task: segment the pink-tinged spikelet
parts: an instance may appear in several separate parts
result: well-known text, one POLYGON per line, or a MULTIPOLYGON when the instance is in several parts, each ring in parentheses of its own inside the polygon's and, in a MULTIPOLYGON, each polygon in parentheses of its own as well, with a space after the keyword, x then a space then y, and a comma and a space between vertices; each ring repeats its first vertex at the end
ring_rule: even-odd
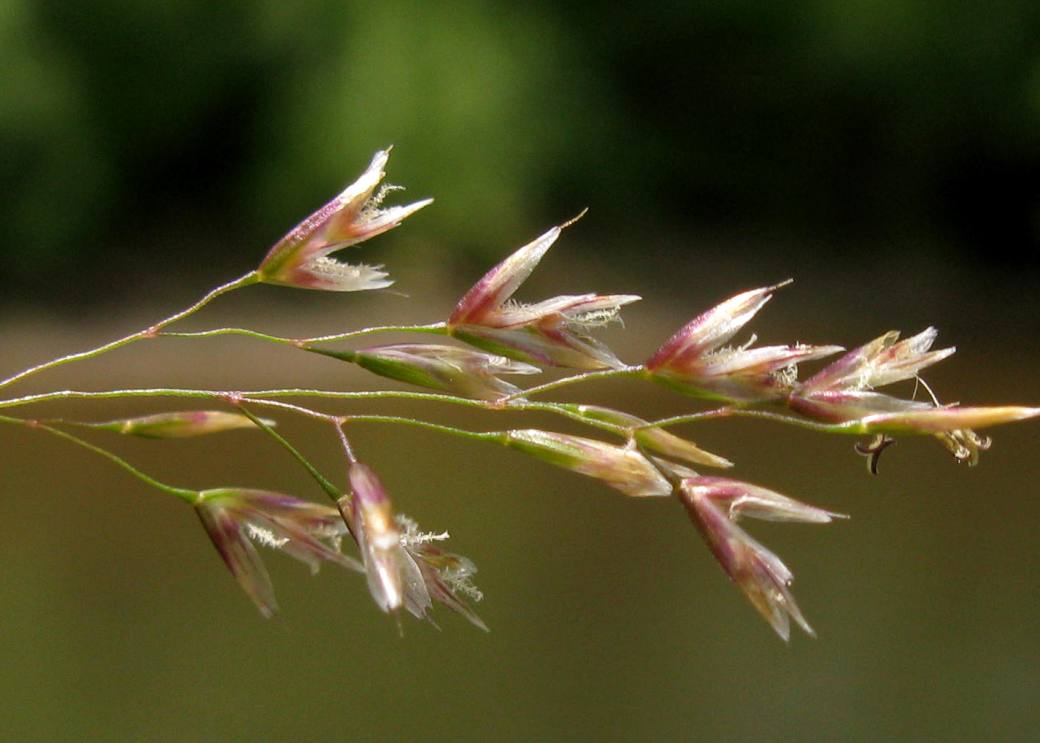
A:
POLYGON ((521 248, 492 269, 460 299, 447 324, 452 335, 469 344, 493 353, 529 363, 586 370, 617 368, 624 366, 607 347, 587 334, 589 329, 617 319, 621 307, 641 298, 633 295, 603 295, 591 294, 558 296, 529 306, 509 300, 528 277, 565 227, 576 220, 553 228, 537 239, 521 248))
POLYGON ((539 373, 540 369, 528 364, 470 349, 438 344, 392 344, 347 351, 334 351, 312 346, 306 349, 316 353, 352 362, 378 375, 418 386, 475 399, 495 400, 520 392, 519 388, 499 378, 503 374, 526 375, 539 373))
POLYGON ((840 515, 802 503, 761 487, 723 478, 694 477, 683 480, 680 485, 679 496, 712 552, 729 577, 740 587, 752 604, 785 642, 789 639, 791 618, 809 635, 815 634, 798 607, 790 591, 793 575, 780 559, 739 527, 736 522, 740 516, 767 520, 827 523, 840 515))
POLYGON ((891 331, 849 352, 797 387, 788 398, 789 407, 805 417, 822 422, 840 424, 848 433, 932 435, 960 461, 973 465, 977 464, 980 452, 988 448, 991 441, 972 430, 1040 416, 1040 408, 1016 406, 979 406, 939 405, 934 401, 909 400, 874 391, 875 388, 918 377, 920 371, 952 355, 954 347, 930 351, 937 335, 936 329, 930 327, 900 342, 898 332, 891 331))
POLYGON ((426 199, 408 205, 381 208, 383 197, 394 187, 385 186, 376 191, 385 174, 384 169, 389 157, 389 149, 376 152, 367 170, 340 194, 300 223, 272 247, 258 269, 258 276, 263 282, 301 288, 335 291, 355 291, 383 288, 392 283, 378 267, 346 264, 329 257, 331 253, 362 242, 397 226, 407 217, 433 201, 426 199))
POLYGON ((627 495, 637 497, 671 495, 672 486, 652 463, 634 448, 617 446, 582 437, 533 429, 508 431, 503 442, 508 446, 560 467, 600 480, 627 495))
MULTIPOLYGON (((115 420, 94 426, 126 435, 157 439, 193 437, 230 430, 256 428, 255 423, 245 415, 221 411, 179 411, 115 420)), ((276 422, 264 420, 265 425, 274 426, 276 422)))
POLYGON ((692 396, 735 402, 760 402, 785 398, 795 385, 797 364, 827 356, 843 350, 840 346, 815 346, 800 344, 751 348, 754 337, 746 344, 735 348, 724 345, 738 333, 771 298, 774 291, 790 282, 785 282, 777 285, 744 292, 725 301, 695 318, 677 332, 650 357, 645 366, 651 378, 692 396))
POLYGON ((363 570, 357 561, 339 552, 339 543, 347 528, 337 510, 278 493, 240 488, 222 488, 200 492, 195 503, 195 510, 215 546, 234 577, 263 615, 268 617, 278 612, 273 587, 265 567, 253 543, 279 550, 306 564, 316 573, 322 562, 331 562, 353 570, 363 570))
POLYGON ((432 543, 448 539, 448 533, 422 533, 413 521, 402 515, 394 515, 386 490, 373 470, 363 463, 353 461, 348 472, 353 496, 339 501, 344 516, 353 526, 362 555, 370 592, 378 607, 387 613, 403 608, 418 618, 428 618, 428 611, 435 600, 467 618, 472 624, 486 631, 487 627, 458 594, 462 593, 478 601, 483 597, 470 580, 477 569, 467 558, 444 551, 432 543))

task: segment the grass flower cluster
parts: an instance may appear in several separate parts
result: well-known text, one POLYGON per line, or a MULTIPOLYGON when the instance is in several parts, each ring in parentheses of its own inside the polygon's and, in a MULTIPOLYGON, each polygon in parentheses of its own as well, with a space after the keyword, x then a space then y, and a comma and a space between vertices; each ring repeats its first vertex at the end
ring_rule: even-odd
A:
POLYGON ((640 297, 626 294, 565 294, 526 305, 512 298, 570 222, 554 227, 493 267, 465 293, 447 319, 411 326, 373 326, 317 338, 285 338, 242 327, 183 332, 168 329, 225 293, 259 283, 314 290, 354 292, 385 288, 393 282, 381 267, 342 262, 331 255, 392 229, 433 201, 427 198, 404 206, 384 206, 384 198, 396 189, 383 183, 390 151, 379 151, 357 181, 278 240, 255 270, 216 288, 190 307, 138 332, 95 348, 50 360, 0 380, 0 423, 42 431, 101 455, 150 486, 189 504, 234 578, 264 617, 277 612, 274 590, 257 547, 282 552, 316 570, 327 562, 364 575, 374 604, 384 612, 431 620, 436 603, 487 629, 470 604, 483 597, 472 581, 477 568, 470 559, 443 549, 447 532, 426 532, 396 510, 376 471, 357 456, 355 422, 419 427, 435 433, 502 447, 597 481, 629 497, 678 499, 721 567, 778 634, 786 641, 792 621, 810 635, 812 630, 792 595, 792 571, 740 526, 741 518, 823 524, 844 516, 756 485, 716 474, 734 466, 729 459, 703 449, 672 429, 706 420, 743 416, 834 434, 868 437, 856 445, 875 473, 879 455, 896 436, 933 437, 959 461, 973 466, 990 443, 977 429, 1040 416, 1040 408, 1019 406, 962 406, 900 397, 879 390, 910 379, 921 384, 921 371, 953 354, 954 348, 932 349, 938 333, 931 327, 903 340, 894 330, 849 351, 833 344, 757 346, 733 341, 787 282, 736 294, 692 318, 642 363, 626 364, 593 333, 640 297), (418 388, 369 391, 295 389, 217 390, 162 388, 80 391, 69 389, 19 395, 11 390, 26 378, 144 340, 222 336, 239 335, 341 360, 391 381, 418 388), (317 503, 290 495, 224 484, 198 491, 161 482, 94 440, 101 436, 133 436, 160 439, 200 436, 244 428, 272 438, 315 481, 329 502, 317 503), (610 377, 660 384, 703 405, 698 411, 650 421, 628 411, 567 401, 537 400, 548 393, 566 394, 579 384, 610 377), (129 419, 94 421, 32 418, 31 407, 47 401, 122 398, 195 400, 203 409, 164 411, 129 419), (535 428, 472 431, 439 423, 433 411, 444 405, 466 406, 488 412, 549 413, 589 428, 587 436, 535 428), (275 428, 277 416, 301 416, 326 429, 343 447, 343 477, 327 476, 275 428), (412 400, 415 416, 329 412, 299 401, 318 399, 326 402, 412 400), (387 332, 439 336, 438 341, 342 348, 342 344, 387 332), (522 387, 512 380, 553 369, 563 374, 545 384, 522 387), (834 358, 802 382, 799 364, 834 358))

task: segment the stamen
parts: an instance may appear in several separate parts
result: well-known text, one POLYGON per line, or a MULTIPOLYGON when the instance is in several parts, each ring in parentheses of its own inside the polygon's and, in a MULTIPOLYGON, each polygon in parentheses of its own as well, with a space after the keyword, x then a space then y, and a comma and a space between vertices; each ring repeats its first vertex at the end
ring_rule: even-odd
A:
POLYGON ((895 443, 895 439, 890 437, 885 434, 879 434, 868 444, 859 443, 855 444, 854 448, 857 453, 866 457, 868 470, 871 474, 876 476, 878 473, 878 465, 880 457, 883 451, 890 446, 895 443))

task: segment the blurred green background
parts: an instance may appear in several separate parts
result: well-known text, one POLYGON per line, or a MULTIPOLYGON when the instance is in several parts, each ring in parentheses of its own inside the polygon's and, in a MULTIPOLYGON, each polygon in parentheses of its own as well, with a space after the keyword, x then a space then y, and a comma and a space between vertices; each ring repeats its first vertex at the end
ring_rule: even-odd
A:
MULTIPOLYGON (((592 290, 644 295, 605 336, 626 360, 645 358, 680 322, 734 291, 796 276, 751 328, 765 341, 859 343, 894 327, 910 332, 934 323, 959 353, 927 376, 944 401, 1040 403, 1040 261, 1040 6, 1033 2, 689 2, 626 6, 605 3, 191 2, 0 0, 0 144, 3 374, 141 328, 255 264, 271 242, 359 174, 375 149, 395 144, 388 179, 437 204, 350 257, 388 264, 401 294, 321 295, 262 287, 223 300, 189 327, 236 324, 303 336, 379 323, 436 321, 493 260, 588 205, 591 213, 566 235, 521 293, 525 299, 592 290)), ((956 465, 930 441, 901 441, 870 478, 849 442, 745 422, 714 422, 688 434, 739 463, 735 475, 853 516, 832 526, 751 526, 797 573, 796 596, 821 637, 780 643, 720 572, 677 503, 636 501, 514 454, 397 430, 359 429, 355 443, 390 486, 397 506, 429 529, 450 529, 454 548, 477 561, 488 636, 439 611, 440 631, 405 620, 404 635, 373 607, 360 578, 327 570, 315 578, 279 555, 268 555, 284 616, 265 623, 240 593, 189 511, 132 483, 102 461, 27 431, 0 429, 1 633, 0 740, 316 740, 1035 740, 1040 689, 1038 426, 995 430, 995 445, 974 471, 956 465)), ((142 386, 359 388, 377 383, 334 362, 233 341, 153 343, 38 378, 18 390, 142 386)), ((319 498, 304 476, 264 440, 241 433, 194 442, 113 442, 132 461, 175 484, 264 486, 319 498)), ((650 416, 696 407, 662 390, 601 383, 579 394, 650 416)), ((334 475, 343 475, 335 440, 288 419, 282 428, 334 475)), ((380 410, 434 416, 478 429, 557 423, 387 405, 380 410)), ((39 408, 95 420, 155 409, 141 402, 39 408)))

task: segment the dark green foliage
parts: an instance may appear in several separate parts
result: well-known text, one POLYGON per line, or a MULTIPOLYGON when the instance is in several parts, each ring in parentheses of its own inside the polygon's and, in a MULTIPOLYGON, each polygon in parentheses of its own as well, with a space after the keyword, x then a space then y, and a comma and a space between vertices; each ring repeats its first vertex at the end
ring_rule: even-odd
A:
POLYGON ((593 229, 626 240, 651 219, 664 231, 705 229, 826 240, 854 235, 854 242, 886 245, 896 236, 916 236, 989 259, 1037 252, 1036 208, 1040 150, 1040 5, 1029 0, 969 4, 826 2, 689 2, 631 6, 601 2, 514 4, 372 2, 232 3, 83 1, 10 4, 0 16, 0 153, 2 253, 10 298, 62 276, 94 284, 90 271, 131 268, 143 258, 183 267, 196 263, 200 247, 220 246, 221 260, 239 266, 347 181, 370 151, 392 143, 408 153, 390 179, 411 184, 415 195, 438 194, 438 206, 425 215, 431 235, 451 229, 453 255, 499 255, 519 235, 587 203, 595 209, 593 229))

